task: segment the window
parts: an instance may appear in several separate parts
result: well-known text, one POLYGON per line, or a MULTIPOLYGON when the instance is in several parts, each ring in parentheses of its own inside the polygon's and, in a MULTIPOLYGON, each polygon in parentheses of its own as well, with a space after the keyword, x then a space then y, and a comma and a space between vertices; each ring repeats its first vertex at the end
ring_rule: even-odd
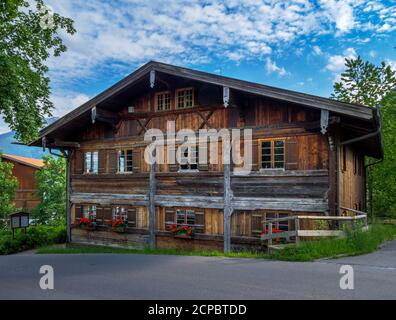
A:
POLYGON ((181 109, 190 108, 194 106, 194 90, 191 88, 185 88, 187 89, 182 89, 176 90, 176 95, 177 109, 181 109))
MULTIPOLYGON (((268 212, 253 212, 251 216, 251 233, 253 237, 259 237, 262 232, 263 232, 264 228, 268 228, 268 224, 271 220, 279 218, 284 218, 290 216, 286 213, 268 212)), ((273 221, 273 228, 283 231, 289 231, 289 221, 273 221)))
POLYGON ((156 93, 155 97, 156 109, 158 111, 170 110, 171 108, 171 97, 169 92, 159 92, 161 93, 156 93))
POLYGON ((83 217, 86 218, 87 218, 93 221, 96 220, 97 213, 97 209, 96 206, 83 205, 83 217))
POLYGON ((127 209, 123 207, 115 207, 112 209, 113 213, 113 220, 122 219, 120 220, 127 221, 128 216, 127 213, 127 209))
POLYGON ((271 140, 269 141, 261 141, 259 153, 260 157, 261 169, 283 169, 285 166, 285 140, 271 140))
POLYGON ((198 170, 198 147, 196 146, 193 146, 189 147, 185 147, 181 149, 180 169, 183 170, 198 170))
POLYGON ((176 221, 177 225, 181 225, 194 226, 195 224, 195 215, 194 211, 190 210, 177 210, 176 215, 176 221))
POLYGON ((133 151, 131 150, 120 150, 118 153, 118 173, 129 173, 133 172, 133 151))
POLYGON ((176 223, 179 226, 184 226, 184 225, 193 227, 196 233, 205 233, 205 215, 204 210, 190 210, 180 209, 176 210, 176 214, 174 208, 167 208, 165 211, 165 229, 169 231, 172 229, 172 225, 176 223), (176 215, 176 221, 174 220, 176 215))
POLYGON ((97 174, 98 172, 99 153, 96 151, 92 152, 86 152, 85 155, 85 172, 88 173, 92 173, 97 174))

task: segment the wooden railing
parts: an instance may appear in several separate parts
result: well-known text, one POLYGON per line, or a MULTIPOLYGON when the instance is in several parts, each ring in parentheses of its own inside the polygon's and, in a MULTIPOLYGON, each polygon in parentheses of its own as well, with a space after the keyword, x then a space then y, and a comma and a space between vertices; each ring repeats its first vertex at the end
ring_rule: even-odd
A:
POLYGON ((264 230, 268 232, 261 235, 261 241, 267 241, 267 246, 273 246, 273 239, 284 239, 288 242, 293 242, 297 244, 299 243, 301 237, 342 237, 346 236, 345 228, 344 227, 347 223, 353 231, 358 227, 365 231, 368 227, 367 214, 357 210, 341 207, 342 210, 352 212, 355 216, 313 216, 301 215, 278 218, 270 219, 263 221, 264 230), (329 229, 325 230, 320 229, 310 230, 302 229, 301 226, 303 220, 314 221, 329 221, 329 229), (277 233, 273 232, 273 228, 276 223, 284 222, 287 221, 290 229, 290 221, 294 221, 294 230, 282 231, 277 233))

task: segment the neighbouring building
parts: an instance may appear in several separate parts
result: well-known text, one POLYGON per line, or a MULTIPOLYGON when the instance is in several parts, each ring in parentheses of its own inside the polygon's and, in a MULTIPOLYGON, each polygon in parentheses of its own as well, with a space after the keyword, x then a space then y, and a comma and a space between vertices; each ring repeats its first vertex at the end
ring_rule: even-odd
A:
MULTIPOLYGON (((299 214, 312 215, 340 215, 347 209, 365 211, 365 156, 379 158, 383 156, 378 110, 359 105, 342 103, 337 101, 156 62, 149 62, 121 81, 42 130, 39 138, 30 145, 60 150, 68 157, 69 235, 73 242, 116 244, 127 246, 148 245, 162 247, 219 249, 230 242, 232 247, 248 247, 260 245, 260 234, 263 230, 263 220, 299 214), (201 129, 252 129, 252 172, 247 175, 234 174, 232 167, 221 162, 148 165, 144 159, 144 151, 149 142, 144 142, 144 134, 151 129, 159 129, 166 133, 168 121, 174 121, 176 131, 187 128, 197 132, 201 129), (193 237, 178 237, 171 231, 183 226, 194 228, 193 237), (83 217, 95 222, 94 227, 80 228, 83 217), (122 227, 115 233, 114 221, 124 221, 122 227)), ((195 160, 201 151, 200 147, 186 154, 195 160)), ((290 222, 278 223, 277 228, 285 230, 290 227, 290 222)), ((176 147, 183 142, 175 139, 176 147)), ((221 159, 221 142, 218 151, 221 159)))
POLYGON ((44 166, 44 162, 42 160, 6 154, 1 154, 0 156, 4 162, 8 162, 13 164, 13 168, 12 173, 17 178, 19 185, 17 192, 16 191, 15 204, 16 208, 30 211, 37 206, 40 202, 40 200, 37 196, 37 185, 35 175, 38 169, 39 170, 44 166))

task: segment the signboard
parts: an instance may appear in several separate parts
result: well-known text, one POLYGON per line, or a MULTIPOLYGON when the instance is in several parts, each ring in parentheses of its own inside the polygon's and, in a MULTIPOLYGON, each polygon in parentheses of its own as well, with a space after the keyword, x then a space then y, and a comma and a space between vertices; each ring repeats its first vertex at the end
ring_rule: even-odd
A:
POLYGON ((29 225, 29 216, 21 216, 20 219, 20 227, 23 228, 27 228, 29 225))
POLYGON ((11 228, 20 228, 20 220, 18 216, 14 217, 12 217, 11 219, 12 225, 11 223, 11 228))
POLYGON ((29 213, 19 212, 10 215, 10 226, 12 230, 14 237, 15 231, 15 229, 24 229, 26 234, 26 230, 29 226, 29 213))

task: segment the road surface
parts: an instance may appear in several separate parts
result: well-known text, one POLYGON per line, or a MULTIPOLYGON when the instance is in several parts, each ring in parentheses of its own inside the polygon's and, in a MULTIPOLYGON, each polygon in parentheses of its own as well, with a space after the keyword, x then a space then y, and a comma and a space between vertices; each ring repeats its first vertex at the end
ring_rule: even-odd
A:
POLYGON ((10 256, 0 256, 0 299, 218 299, 222 300, 233 299, 396 299, 396 242, 391 242, 379 251, 368 255, 331 260, 324 260, 311 263, 298 263, 245 259, 235 259, 211 257, 187 257, 181 256, 96 254, 84 255, 48 255, 22 254, 10 256), (39 285, 40 276, 39 270, 42 265, 51 265, 54 270, 54 290, 42 290, 39 285), (354 290, 341 290, 339 284, 341 276, 339 272, 342 265, 352 265, 354 269, 354 290))

